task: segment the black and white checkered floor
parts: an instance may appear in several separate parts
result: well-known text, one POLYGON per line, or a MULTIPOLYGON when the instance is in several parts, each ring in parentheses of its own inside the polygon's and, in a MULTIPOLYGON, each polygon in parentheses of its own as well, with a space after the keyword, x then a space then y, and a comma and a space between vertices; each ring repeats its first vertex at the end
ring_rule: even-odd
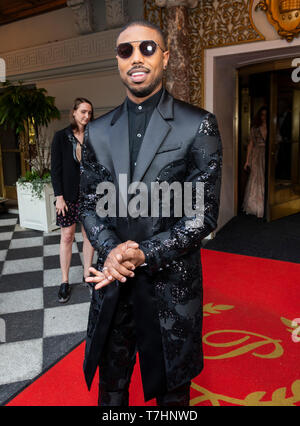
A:
POLYGON ((0 214, 0 376, 0 405, 2 405, 80 343, 85 338, 90 298, 90 290, 81 284, 83 275, 82 258, 82 237, 79 224, 76 229, 70 273, 70 283, 72 287, 71 298, 67 304, 59 304, 57 295, 61 279, 61 274, 59 262, 59 252, 60 230, 49 233, 21 228, 18 223, 18 214, 0 214))

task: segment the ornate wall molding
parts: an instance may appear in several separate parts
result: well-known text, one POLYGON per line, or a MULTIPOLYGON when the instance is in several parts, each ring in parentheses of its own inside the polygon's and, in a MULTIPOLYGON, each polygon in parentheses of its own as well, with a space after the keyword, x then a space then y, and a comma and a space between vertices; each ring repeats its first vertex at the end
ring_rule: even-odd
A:
POLYGON ((128 0, 105 0, 106 14, 106 20, 107 28, 113 28, 120 27, 124 25, 128 22, 129 18, 128 5, 128 0))
MULTIPOLYGON (((203 92, 204 78, 203 65, 204 57, 203 53, 205 49, 257 41, 265 39, 255 28, 250 17, 248 0, 235 0, 234 2, 229 0, 201 0, 195 9, 187 9, 189 41, 190 45, 190 102, 201 107, 204 103, 203 92)), ((145 19, 155 23, 161 27, 166 34, 168 26, 167 17, 167 9, 158 7, 154 0, 144 0, 144 13, 145 19)))
POLYGON ((93 12, 91 0, 67 0, 67 6, 70 7, 74 15, 75 24, 78 34, 86 34, 90 33, 94 31, 93 12))
POLYGON ((260 0, 255 9, 256 10, 261 9, 266 13, 268 20, 275 28, 280 36, 290 42, 296 37, 300 34, 300 0, 271 0, 260 0))
POLYGON ((192 8, 196 8, 194 7, 198 6, 199 0, 155 0, 156 5, 160 7, 175 7, 182 6, 192 8))
POLYGON ((43 45, 12 52, 4 53, 0 56, 5 60, 7 75, 8 78, 16 78, 20 75, 31 73, 42 73, 43 71, 60 70, 73 68, 80 65, 85 65, 99 67, 100 63, 109 60, 115 61, 115 42, 118 32, 117 30, 108 30, 110 31, 101 32, 83 36, 63 41, 50 43, 43 45))

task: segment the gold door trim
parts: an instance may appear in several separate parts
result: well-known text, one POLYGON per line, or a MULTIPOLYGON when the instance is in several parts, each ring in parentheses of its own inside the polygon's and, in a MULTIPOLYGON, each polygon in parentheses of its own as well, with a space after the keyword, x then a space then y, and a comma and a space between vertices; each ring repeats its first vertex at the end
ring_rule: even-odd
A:
POLYGON ((28 170, 28 166, 25 160, 25 153, 22 151, 18 149, 3 149, 1 145, 0 148, 0 190, 1 194, 0 195, 1 197, 10 199, 17 200, 17 193, 16 186, 7 185, 6 186, 4 181, 3 164, 3 153, 15 152, 20 154, 20 158, 21 174, 23 176, 25 175, 27 170, 28 170))

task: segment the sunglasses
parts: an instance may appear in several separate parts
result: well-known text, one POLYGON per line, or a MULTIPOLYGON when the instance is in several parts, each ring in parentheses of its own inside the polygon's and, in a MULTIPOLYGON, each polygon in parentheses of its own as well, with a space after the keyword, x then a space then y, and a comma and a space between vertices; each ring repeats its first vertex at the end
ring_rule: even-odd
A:
POLYGON ((124 43, 119 44, 116 48, 117 55, 121 58, 123 59, 127 59, 132 55, 134 48, 132 44, 133 43, 139 42, 139 49, 142 55, 148 57, 152 56, 156 51, 158 46, 162 51, 163 52, 165 52, 161 47, 159 44, 152 40, 146 40, 142 41, 135 41, 124 43))

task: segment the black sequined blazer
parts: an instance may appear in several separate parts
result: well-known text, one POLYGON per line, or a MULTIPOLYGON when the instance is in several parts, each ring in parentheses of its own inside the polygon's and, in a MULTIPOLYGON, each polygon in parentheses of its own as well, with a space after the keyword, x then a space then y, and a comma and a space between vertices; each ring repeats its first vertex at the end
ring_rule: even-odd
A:
MULTIPOLYGON (((88 124, 86 131, 86 145, 82 155, 81 176, 81 219, 91 243, 98 252, 98 268, 102 267, 107 255, 116 245, 129 239, 138 242, 146 257, 146 265, 136 269, 134 278, 129 279, 126 284, 133 286, 138 348, 145 399, 150 399, 182 384, 199 374, 203 367, 202 340, 202 276, 200 254, 201 241, 217 227, 221 178, 222 145, 215 116, 204 110, 175 99, 164 89, 161 99, 150 120, 139 153, 133 177, 129 178, 130 162, 126 102, 114 110, 88 124), (135 181, 144 182, 150 190, 151 182, 182 182, 204 182, 204 221, 201 227, 186 226, 187 216, 174 217, 171 204, 171 217, 136 217, 98 217, 97 208, 100 197, 98 184, 107 181, 117 186, 117 207, 125 205, 127 185, 135 181), (126 176, 124 184, 118 186, 120 180, 119 175, 126 176)), ((97 368, 119 293, 119 282, 115 282, 99 291, 93 291, 88 322, 84 367, 86 381, 89 389, 97 368)))

